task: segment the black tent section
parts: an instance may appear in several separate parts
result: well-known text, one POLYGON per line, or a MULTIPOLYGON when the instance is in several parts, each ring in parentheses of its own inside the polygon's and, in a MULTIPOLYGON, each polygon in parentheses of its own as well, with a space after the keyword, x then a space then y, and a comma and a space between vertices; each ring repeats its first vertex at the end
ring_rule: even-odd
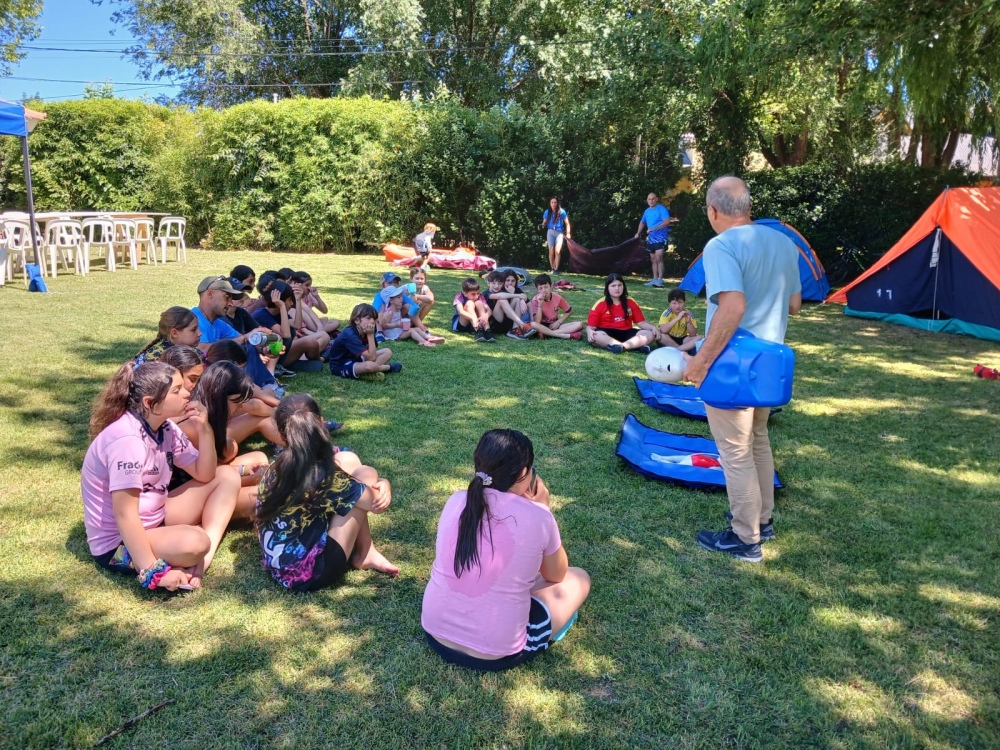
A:
POLYGON ((575 273, 603 276, 613 272, 625 275, 633 273, 648 273, 651 269, 650 257, 642 240, 632 238, 616 246, 590 250, 570 239, 565 242, 569 254, 570 270, 575 273))

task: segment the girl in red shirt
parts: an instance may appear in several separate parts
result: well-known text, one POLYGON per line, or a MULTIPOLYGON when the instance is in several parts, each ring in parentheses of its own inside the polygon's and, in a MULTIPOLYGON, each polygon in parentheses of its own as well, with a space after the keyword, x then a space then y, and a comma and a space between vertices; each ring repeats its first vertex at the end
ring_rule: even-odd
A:
POLYGON ((586 332, 588 342, 596 347, 606 349, 614 353, 630 350, 645 354, 651 351, 650 345, 657 339, 657 331, 654 326, 646 322, 641 309, 635 301, 629 298, 624 280, 620 274, 612 273, 605 280, 605 298, 595 304, 588 315, 586 332))

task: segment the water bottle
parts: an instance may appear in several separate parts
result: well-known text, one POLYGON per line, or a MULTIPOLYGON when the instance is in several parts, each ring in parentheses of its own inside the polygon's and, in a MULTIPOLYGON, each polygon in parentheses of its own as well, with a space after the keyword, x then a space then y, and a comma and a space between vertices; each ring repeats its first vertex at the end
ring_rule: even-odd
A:
POLYGON ((266 333, 259 331, 253 331, 248 336, 247 341, 251 346, 256 347, 281 341, 281 337, 277 334, 273 333, 266 333))
POLYGON ((757 338, 746 329, 737 329, 730 341, 712 365, 699 389, 702 400, 713 407, 725 409, 772 407, 785 405, 791 400, 794 371, 794 352, 787 346, 757 338))

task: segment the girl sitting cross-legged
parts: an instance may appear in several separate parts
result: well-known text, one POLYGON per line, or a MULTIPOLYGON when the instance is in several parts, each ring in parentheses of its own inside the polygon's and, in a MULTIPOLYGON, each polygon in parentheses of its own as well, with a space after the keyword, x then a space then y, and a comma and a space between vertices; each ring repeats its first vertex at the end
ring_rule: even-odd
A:
POLYGON ((594 305, 588 315, 586 333, 588 342, 598 348, 602 348, 615 353, 630 350, 649 355, 651 349, 650 345, 660 336, 658 329, 645 321, 644 315, 636 302, 629 297, 623 277, 617 273, 612 273, 607 276, 605 284, 605 297, 594 305))
POLYGON ((155 362, 134 366, 130 361, 119 370, 96 402, 90 425, 91 442, 80 474, 88 545, 98 565, 113 572, 137 576, 143 589, 199 587, 234 512, 241 481, 235 469, 217 464, 215 450, 198 451, 173 421, 182 418, 191 423, 206 446, 213 441, 205 410, 191 403, 180 373, 167 363, 155 362), (194 478, 168 492, 174 466, 183 467, 194 478))
POLYGON ((314 590, 336 584, 349 568, 375 570, 395 577, 399 571, 374 546, 368 521, 368 513, 382 513, 390 506, 392 494, 390 484, 371 467, 362 465, 355 454, 341 451, 335 454, 316 402, 307 394, 295 394, 284 399, 276 411, 276 422, 288 446, 265 473, 261 482, 256 515, 256 526, 263 553, 262 563, 273 578, 284 587, 300 591, 314 590))
POLYGON ((422 623, 430 647, 450 663, 485 671, 496 671, 514 667, 538 655, 564 635, 590 591, 590 578, 583 569, 570 567, 557 524, 550 509, 548 487, 535 473, 533 445, 526 436, 515 430, 502 429, 485 432, 474 453, 475 474, 467 489, 451 496, 445 504, 438 526, 435 558, 423 600, 422 623))

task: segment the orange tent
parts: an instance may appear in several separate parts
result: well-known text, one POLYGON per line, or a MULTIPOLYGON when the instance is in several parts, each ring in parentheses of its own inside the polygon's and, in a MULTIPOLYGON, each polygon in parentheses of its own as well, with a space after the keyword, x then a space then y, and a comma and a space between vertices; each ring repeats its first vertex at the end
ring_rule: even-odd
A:
POLYGON ((846 303, 845 313, 861 317, 879 319, 929 330, 970 335, 1000 342, 1000 188, 958 188, 946 190, 895 245, 869 269, 851 283, 828 298, 828 302, 846 303))

